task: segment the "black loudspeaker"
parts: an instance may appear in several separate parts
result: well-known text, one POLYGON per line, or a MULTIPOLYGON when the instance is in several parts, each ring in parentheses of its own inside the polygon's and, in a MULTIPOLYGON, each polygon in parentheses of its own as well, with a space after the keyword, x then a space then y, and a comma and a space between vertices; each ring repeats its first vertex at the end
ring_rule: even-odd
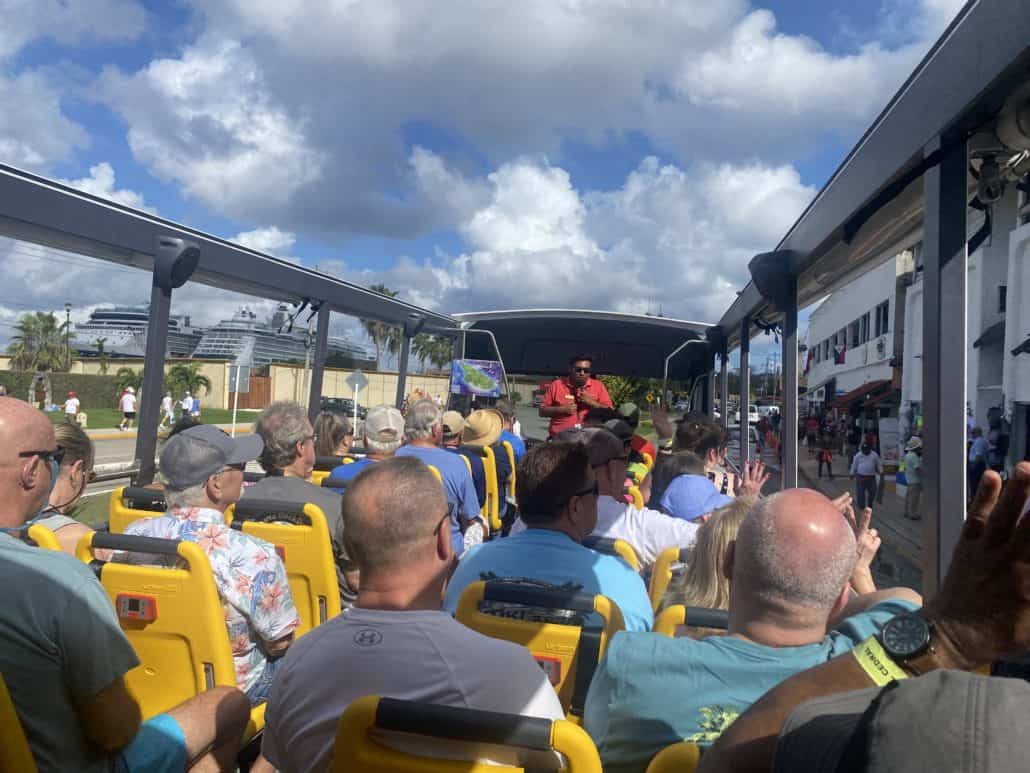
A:
POLYGON ((159 236, 156 240, 156 247, 154 257, 154 283, 163 290, 168 291, 178 288, 185 284, 195 271, 200 259, 200 250, 196 244, 176 237, 159 236))
POLYGON ((791 260, 793 252, 783 250, 758 254, 748 263, 752 279, 763 298, 775 305, 778 310, 783 311, 791 305, 796 304, 796 279, 792 273, 791 260))

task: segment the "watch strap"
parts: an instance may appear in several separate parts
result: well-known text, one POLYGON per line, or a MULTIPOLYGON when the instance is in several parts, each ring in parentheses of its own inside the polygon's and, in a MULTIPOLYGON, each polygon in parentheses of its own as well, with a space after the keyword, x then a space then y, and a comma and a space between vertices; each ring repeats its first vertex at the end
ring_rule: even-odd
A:
POLYGON ((856 660, 873 682, 878 686, 884 686, 892 682, 907 678, 908 674, 896 663, 891 659, 875 636, 871 636, 850 651, 856 660))

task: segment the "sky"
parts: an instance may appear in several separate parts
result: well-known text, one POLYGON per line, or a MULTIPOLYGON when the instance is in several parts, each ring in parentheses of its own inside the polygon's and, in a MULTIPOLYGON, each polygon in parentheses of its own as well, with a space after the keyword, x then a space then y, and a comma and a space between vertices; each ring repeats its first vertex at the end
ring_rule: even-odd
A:
MULTIPOLYGON (((310 0, 0 0, 0 161, 365 285, 382 282, 416 304, 447 312, 533 307, 595 308, 716 322, 748 278, 747 262, 754 254, 773 248, 961 7, 962 0, 784 0, 762 4, 736 0, 519 0, 310 0)), ((97 304, 145 302, 150 291, 147 274, 0 238, 0 345, 22 312, 72 308, 72 321, 83 321, 97 304)), ((205 325, 224 319, 243 303, 267 312, 270 304, 190 284, 173 296, 173 310, 205 325)), ((354 321, 333 316, 335 332, 357 331, 354 321)), ((771 339, 752 350, 760 360, 771 339)))

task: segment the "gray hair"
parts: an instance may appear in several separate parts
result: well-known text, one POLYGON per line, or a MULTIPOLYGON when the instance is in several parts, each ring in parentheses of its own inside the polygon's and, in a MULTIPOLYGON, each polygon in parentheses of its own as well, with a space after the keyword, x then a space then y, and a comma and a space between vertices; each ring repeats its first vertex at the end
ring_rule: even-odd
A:
POLYGON ((779 494, 759 499, 740 527, 736 541, 734 581, 743 580, 760 598, 776 603, 784 603, 818 610, 829 614, 849 579, 857 558, 855 538, 848 528, 841 531, 851 538, 842 540, 831 550, 816 554, 811 547, 787 538, 780 531, 775 508, 779 494))
POLYGON ((405 427, 404 434, 406 442, 429 439, 442 427, 442 413, 433 400, 429 399, 417 400, 410 408, 405 418, 405 427))
POLYGON ((206 489, 207 483, 206 478, 204 482, 191 486, 181 490, 176 490, 168 488, 165 489, 165 500, 168 508, 183 508, 200 506, 204 506, 209 502, 206 489))
POLYGON ((363 435, 363 442, 366 452, 387 456, 392 455, 402 446, 402 440, 398 438, 392 441, 378 441, 368 438, 367 435, 363 435))
POLYGON ((282 469, 293 463, 297 456, 296 444, 304 440, 308 433, 306 412, 300 405, 291 401, 277 401, 269 405, 259 416, 254 426, 255 431, 261 436, 264 442, 264 449, 258 460, 266 472, 282 469))

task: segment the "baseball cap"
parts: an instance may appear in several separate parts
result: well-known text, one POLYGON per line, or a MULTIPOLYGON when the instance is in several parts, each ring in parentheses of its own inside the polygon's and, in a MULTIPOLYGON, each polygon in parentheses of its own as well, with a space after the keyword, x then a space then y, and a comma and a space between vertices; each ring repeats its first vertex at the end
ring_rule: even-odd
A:
POLYGON ((160 455, 159 466, 162 475, 172 490, 181 490, 203 483, 209 477, 219 472, 229 465, 244 464, 257 458, 264 449, 263 439, 257 433, 245 435, 234 439, 222 430, 212 425, 199 424, 183 431, 168 440, 160 455))
POLYGON ((612 419, 604 422, 604 427, 622 441, 630 440, 634 434, 633 429, 629 423, 622 419, 612 419))
POLYGON ((459 434, 465 428, 465 421, 461 414, 456 411, 450 410, 443 413, 441 421, 442 421, 444 434, 448 436, 453 436, 459 434))
POLYGON ((731 497, 721 494, 712 482, 704 475, 688 475, 679 475, 671 481, 661 498, 661 507, 673 516, 689 521, 695 520, 733 501, 731 497))
POLYGON ((388 443, 400 440, 403 436, 404 420, 401 414, 397 409, 390 406, 381 405, 371 408, 367 413, 364 423, 364 433, 366 437, 374 441, 388 443))
POLYGON ((624 402, 619 405, 617 409, 618 415, 627 421, 629 424, 634 425, 639 421, 640 409, 634 402, 624 402))
POLYGON ((1030 748, 1025 729, 1026 708, 1030 705, 1030 684, 1022 680, 986 676, 958 671, 939 670, 924 675, 895 682, 884 688, 873 688, 821 697, 799 705, 789 716, 780 733, 773 765, 774 773, 792 771, 841 770, 840 763, 846 760, 850 771, 940 771, 948 773, 996 773, 1026 769, 1030 748))
POLYGON ((607 429, 601 428, 568 429, 556 435, 555 440, 559 442, 581 443, 587 447, 592 467, 600 467, 615 458, 625 458, 626 454, 623 443, 607 429))

